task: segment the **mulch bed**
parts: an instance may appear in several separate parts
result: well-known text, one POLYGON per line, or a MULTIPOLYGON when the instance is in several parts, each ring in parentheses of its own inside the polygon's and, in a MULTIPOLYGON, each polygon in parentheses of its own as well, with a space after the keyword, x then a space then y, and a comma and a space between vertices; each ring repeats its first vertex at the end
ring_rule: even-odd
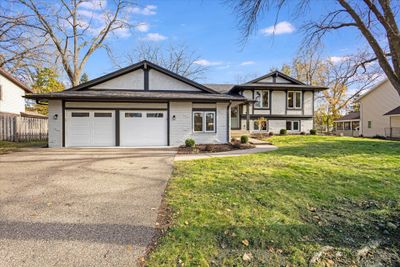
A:
POLYGON ((234 143, 224 144, 201 144, 195 145, 195 148, 183 146, 179 147, 178 152, 178 154, 191 154, 208 153, 223 152, 242 149, 246 149, 255 148, 255 146, 251 144, 242 144, 238 142, 234 143))

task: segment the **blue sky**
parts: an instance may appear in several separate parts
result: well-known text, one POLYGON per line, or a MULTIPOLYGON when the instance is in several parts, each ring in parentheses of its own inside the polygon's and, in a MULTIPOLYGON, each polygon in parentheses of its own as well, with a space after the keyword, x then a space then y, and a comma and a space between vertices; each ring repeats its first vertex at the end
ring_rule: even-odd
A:
MULTIPOLYGON (((278 68, 285 63, 290 63, 295 56, 303 37, 300 27, 308 19, 318 18, 324 11, 333 9, 334 1, 316 1, 311 14, 305 14, 295 19, 291 16, 294 6, 283 9, 279 17, 275 35, 271 34, 271 29, 275 21, 275 13, 265 14, 259 22, 257 30, 244 45, 240 44, 241 34, 237 24, 238 20, 231 7, 221 0, 161 0, 159 1, 142 1, 131 13, 131 21, 143 25, 130 33, 110 37, 109 42, 113 51, 120 55, 133 50, 138 43, 144 41, 166 46, 172 43, 186 44, 190 49, 195 51, 202 59, 197 63, 208 65, 206 76, 201 82, 230 83, 236 82, 238 76, 243 76, 257 74, 262 75, 268 72, 272 68, 278 68)), ((324 57, 341 57, 357 49, 363 41, 353 29, 331 33, 325 40, 324 57)), ((112 64, 104 51, 97 51, 88 62, 85 70, 91 79, 116 69, 112 64)))

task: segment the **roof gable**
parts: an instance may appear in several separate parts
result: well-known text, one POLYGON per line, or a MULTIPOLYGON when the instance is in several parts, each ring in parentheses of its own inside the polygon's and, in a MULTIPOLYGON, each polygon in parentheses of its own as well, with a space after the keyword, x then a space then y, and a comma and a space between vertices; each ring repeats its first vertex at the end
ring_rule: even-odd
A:
POLYGON ((2 68, 0 66, 0 75, 1 75, 16 85, 22 89, 26 92, 28 93, 32 93, 32 90, 27 86, 19 80, 14 77, 9 73, 2 68))
POLYGON ((206 93, 217 93, 217 92, 198 83, 168 70, 148 61, 145 60, 113 72, 66 90, 78 90, 95 89, 100 90, 104 89, 108 90, 113 89, 122 90, 169 91, 196 91, 206 93))
POLYGON ((279 71, 274 71, 262 76, 257 78, 246 83, 245 84, 245 85, 256 84, 289 84, 302 85, 306 85, 300 81, 289 76, 279 71))

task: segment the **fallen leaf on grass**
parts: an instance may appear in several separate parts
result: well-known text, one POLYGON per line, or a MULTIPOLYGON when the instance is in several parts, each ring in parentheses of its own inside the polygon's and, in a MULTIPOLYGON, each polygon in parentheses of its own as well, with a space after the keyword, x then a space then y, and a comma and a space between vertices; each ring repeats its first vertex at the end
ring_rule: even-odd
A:
POLYGON ((246 246, 249 246, 249 241, 245 239, 246 240, 242 240, 242 244, 246 246))

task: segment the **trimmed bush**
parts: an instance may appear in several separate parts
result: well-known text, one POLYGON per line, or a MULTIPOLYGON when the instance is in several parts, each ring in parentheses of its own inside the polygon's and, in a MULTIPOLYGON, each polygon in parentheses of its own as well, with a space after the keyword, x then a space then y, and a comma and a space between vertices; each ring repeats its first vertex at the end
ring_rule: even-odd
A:
POLYGON ((273 132, 269 132, 269 136, 273 136, 275 134, 273 132))
POLYGON ((287 134, 287 130, 285 129, 281 129, 280 131, 280 135, 286 135, 287 134))
POLYGON ((317 133, 318 132, 314 129, 311 129, 310 132, 311 135, 316 135, 317 133))
POLYGON ((185 140, 185 143, 186 147, 193 147, 191 148, 195 147, 195 140, 194 140, 190 138, 189 138, 185 140))
POLYGON ((303 131, 299 134, 301 135, 305 135, 307 134, 303 131))
POLYGON ((248 142, 248 138, 249 140, 248 136, 244 135, 242 136, 241 136, 240 140, 242 144, 247 144, 248 142))

